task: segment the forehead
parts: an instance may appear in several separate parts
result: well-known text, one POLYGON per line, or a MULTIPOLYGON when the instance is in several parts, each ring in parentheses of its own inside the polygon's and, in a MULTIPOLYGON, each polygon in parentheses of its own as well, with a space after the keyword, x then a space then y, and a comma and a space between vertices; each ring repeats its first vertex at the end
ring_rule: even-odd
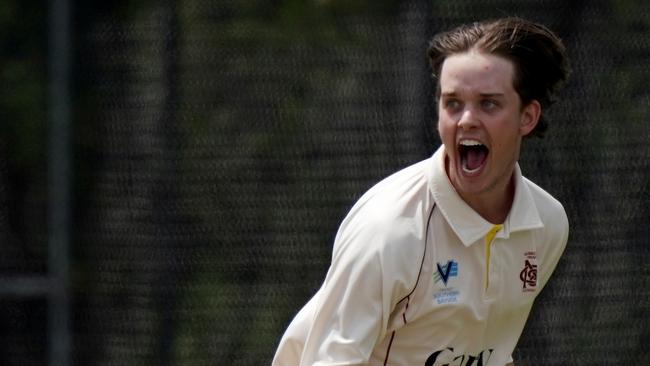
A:
POLYGON ((446 58, 442 65, 440 75, 440 88, 442 94, 453 93, 473 93, 488 94, 501 93, 506 94, 511 92, 515 93, 513 84, 514 76, 514 66, 512 62, 502 57, 478 52, 473 51, 469 52, 451 55, 446 58))

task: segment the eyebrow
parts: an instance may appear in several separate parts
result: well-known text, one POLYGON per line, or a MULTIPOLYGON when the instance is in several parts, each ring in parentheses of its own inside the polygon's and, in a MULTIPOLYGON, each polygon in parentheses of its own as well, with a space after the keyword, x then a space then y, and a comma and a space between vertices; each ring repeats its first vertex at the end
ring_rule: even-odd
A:
MULTIPOLYGON (((492 97, 490 98, 498 97, 502 97, 506 94, 504 93, 500 93, 496 92, 494 93, 479 93, 479 96, 484 97, 492 97)), ((446 97, 452 97, 457 96, 457 93, 455 92, 443 92, 439 95, 446 97)))
POLYGON ((501 97, 505 95, 504 93, 480 93, 479 95, 483 97, 501 97))

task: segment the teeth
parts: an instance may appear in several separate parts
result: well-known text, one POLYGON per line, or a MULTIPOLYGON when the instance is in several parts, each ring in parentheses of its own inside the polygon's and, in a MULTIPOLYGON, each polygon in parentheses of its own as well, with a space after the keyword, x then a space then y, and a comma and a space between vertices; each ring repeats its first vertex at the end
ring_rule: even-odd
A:
POLYGON ((460 145, 465 146, 478 146, 483 145, 482 143, 476 140, 463 140, 459 142, 460 145))
POLYGON ((462 170, 468 173, 473 173, 481 169, 481 167, 480 166, 473 170, 468 169, 466 166, 462 166, 462 170))

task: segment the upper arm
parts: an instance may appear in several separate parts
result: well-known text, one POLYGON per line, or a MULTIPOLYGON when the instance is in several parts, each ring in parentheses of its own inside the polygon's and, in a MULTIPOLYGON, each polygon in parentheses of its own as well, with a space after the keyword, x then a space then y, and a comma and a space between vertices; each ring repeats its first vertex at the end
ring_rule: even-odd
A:
POLYGON ((569 228, 568 219, 564 210, 560 207, 561 211, 551 217, 545 229, 547 241, 544 251, 544 256, 542 259, 542 263, 543 269, 541 273, 542 286, 546 284, 557 265, 567 245, 569 233, 569 228))
POLYGON ((366 226, 352 228, 337 236, 336 249, 328 272, 315 304, 311 327, 305 343, 301 364, 310 365, 324 359, 359 364, 366 364, 374 348, 385 336, 389 318, 396 303, 402 296, 408 293, 412 275, 412 266, 403 265, 411 260, 409 250, 399 250, 403 243, 399 236, 387 234, 399 230, 399 226, 374 224, 366 226))

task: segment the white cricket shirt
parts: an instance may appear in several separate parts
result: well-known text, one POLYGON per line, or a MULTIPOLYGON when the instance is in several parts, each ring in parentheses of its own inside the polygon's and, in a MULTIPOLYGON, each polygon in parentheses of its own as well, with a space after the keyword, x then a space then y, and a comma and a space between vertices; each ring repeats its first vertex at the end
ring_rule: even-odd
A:
POLYGON ((273 366, 378 365, 410 366, 415 365, 504 365, 508 362, 523 329, 534 299, 547 282, 565 247, 568 236, 568 221, 562 205, 546 192, 522 176, 518 165, 515 170, 516 189, 512 208, 503 225, 493 225, 485 220, 468 206, 455 191, 447 177, 444 167, 445 153, 442 145, 432 157, 398 172, 380 182, 361 197, 341 224, 335 240, 331 265, 321 288, 294 318, 281 340, 273 361, 273 366))

